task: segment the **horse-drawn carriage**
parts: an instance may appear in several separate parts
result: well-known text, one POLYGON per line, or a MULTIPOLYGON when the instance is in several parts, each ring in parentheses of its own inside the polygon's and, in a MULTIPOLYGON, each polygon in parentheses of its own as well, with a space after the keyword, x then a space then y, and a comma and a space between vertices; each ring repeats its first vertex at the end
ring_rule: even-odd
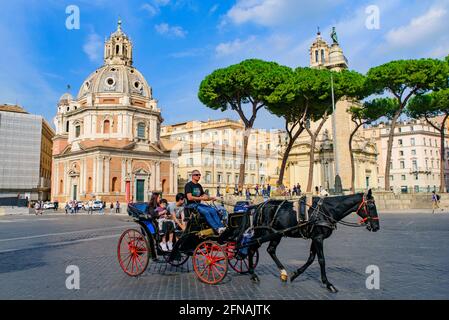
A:
POLYGON ((245 206, 245 210, 222 216, 227 227, 225 232, 217 236, 201 216, 199 212, 205 204, 200 204, 187 206, 188 218, 186 229, 180 233, 178 239, 170 252, 163 252, 159 244, 161 240, 156 223, 146 214, 147 204, 130 204, 128 211, 140 228, 126 230, 120 238, 118 246, 118 258, 123 271, 131 276, 138 276, 146 270, 150 256, 154 259, 161 255, 170 265, 181 266, 191 257, 195 273, 201 281, 210 284, 217 284, 225 278, 228 270, 228 265, 238 273, 248 273, 253 281, 260 281, 254 271, 259 259, 258 250, 263 243, 268 243, 267 251, 279 269, 282 281, 287 281, 289 275, 276 255, 276 249, 283 237, 311 239, 310 254, 306 263, 290 275, 291 282, 304 272, 313 262, 317 255, 320 266, 322 281, 331 293, 338 290, 327 280, 323 244, 325 239, 329 238, 336 228, 337 224, 356 227, 364 227, 373 232, 379 231, 379 220, 372 192, 369 191, 352 195, 320 198, 315 196, 311 205, 307 205, 304 197, 297 202, 298 208, 294 209, 294 202, 286 200, 269 200, 254 206, 245 206), (354 212, 361 220, 357 223, 346 222, 342 219, 354 212))
MULTIPOLYGON (((124 231, 120 237, 117 250, 119 263, 124 272, 130 276, 139 276, 146 270, 151 260, 156 260, 161 256, 168 264, 179 267, 186 263, 191 256, 194 270, 199 280, 208 284, 217 284, 225 278, 229 266, 236 272, 243 274, 249 271, 248 255, 245 249, 238 249, 238 245, 244 238, 244 232, 250 225, 249 212, 232 213, 228 215, 224 208, 219 208, 213 204, 209 205, 203 204, 195 204, 186 206, 185 211, 186 228, 182 231, 178 230, 175 235, 175 240, 172 251, 163 251, 160 245, 162 239, 158 229, 158 224, 147 214, 148 204, 144 203, 128 204, 128 213, 139 227, 124 231), (227 228, 221 235, 215 234, 202 217, 198 210, 210 208, 218 211, 227 228)), ((253 258, 255 266, 258 261, 258 251, 253 258)))

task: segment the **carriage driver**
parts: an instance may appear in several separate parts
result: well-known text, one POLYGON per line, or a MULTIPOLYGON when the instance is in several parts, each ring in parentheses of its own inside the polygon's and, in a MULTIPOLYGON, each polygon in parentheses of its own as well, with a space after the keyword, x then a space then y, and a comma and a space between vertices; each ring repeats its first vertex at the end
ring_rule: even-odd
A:
MULTIPOLYGON (((187 204, 198 204, 202 201, 213 201, 217 198, 208 196, 204 191, 199 181, 201 177, 201 173, 197 170, 192 170, 192 180, 185 185, 185 193, 187 200, 187 204)), ((204 218, 209 225, 211 227, 219 234, 223 233, 226 229, 223 224, 216 210, 209 210, 201 213, 204 218)))

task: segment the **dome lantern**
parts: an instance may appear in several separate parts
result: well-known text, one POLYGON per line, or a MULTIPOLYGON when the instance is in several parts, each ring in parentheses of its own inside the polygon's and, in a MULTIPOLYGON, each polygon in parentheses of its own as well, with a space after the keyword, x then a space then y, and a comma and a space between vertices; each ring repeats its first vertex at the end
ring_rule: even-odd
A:
POLYGON ((104 60, 105 64, 110 65, 115 65, 113 64, 132 66, 132 42, 128 37, 122 30, 122 22, 119 18, 117 26, 117 30, 113 33, 105 43, 104 54, 104 60))

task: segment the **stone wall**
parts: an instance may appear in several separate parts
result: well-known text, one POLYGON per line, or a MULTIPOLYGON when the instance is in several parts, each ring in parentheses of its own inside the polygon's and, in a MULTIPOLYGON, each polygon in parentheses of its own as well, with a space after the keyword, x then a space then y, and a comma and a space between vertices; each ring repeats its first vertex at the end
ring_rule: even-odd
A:
MULTIPOLYGON (((374 192, 373 195, 375 199, 377 210, 396 210, 419 209, 432 209, 431 193, 407 194, 396 194, 392 192, 374 192)), ((449 207, 449 198, 448 194, 440 193, 441 198, 440 207, 449 207)), ((232 203, 236 201, 245 200, 245 197, 226 196, 225 203, 232 203)), ((263 202, 263 197, 257 197, 256 199, 252 198, 253 203, 258 203, 263 202)), ((286 199, 297 200, 298 197, 289 198, 285 197, 273 197, 277 199, 286 199)))

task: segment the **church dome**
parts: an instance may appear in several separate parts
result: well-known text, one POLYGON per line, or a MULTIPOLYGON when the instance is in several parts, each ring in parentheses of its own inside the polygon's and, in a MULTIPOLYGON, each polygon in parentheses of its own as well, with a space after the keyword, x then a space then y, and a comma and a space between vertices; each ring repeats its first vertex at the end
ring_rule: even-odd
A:
POLYGON ((73 96, 69 93, 66 93, 62 95, 59 100, 59 104, 62 105, 62 104, 67 105, 73 100, 73 96))
POLYGON ((88 76, 80 88, 77 98, 80 99, 89 94, 101 94, 116 93, 126 95, 137 95, 148 99, 152 99, 152 90, 141 73, 137 69, 132 66, 133 62, 132 58, 133 46, 131 41, 127 35, 122 31, 121 22, 119 19, 117 30, 110 35, 109 39, 105 42, 104 53, 104 65, 88 76))
POLYGON ((131 66, 110 64, 108 64, 101 67, 91 74, 87 78, 83 83, 78 94, 78 100, 89 94, 118 93, 128 95, 136 95, 151 99, 152 99, 152 91, 144 77, 137 69, 131 66))

